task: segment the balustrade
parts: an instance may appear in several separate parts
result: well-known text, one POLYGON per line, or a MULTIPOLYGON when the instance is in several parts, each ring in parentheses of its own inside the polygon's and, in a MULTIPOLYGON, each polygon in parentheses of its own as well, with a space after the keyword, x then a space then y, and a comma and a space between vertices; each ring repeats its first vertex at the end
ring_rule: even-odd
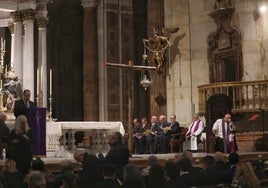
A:
POLYGON ((264 80, 260 81, 245 81, 231 82, 213 83, 205 85, 198 86, 199 98, 199 113, 205 113, 206 109, 206 101, 214 94, 221 93, 226 95, 230 97, 232 101, 232 113, 245 112, 253 112, 260 111, 260 108, 266 110, 268 109, 268 80, 264 80))

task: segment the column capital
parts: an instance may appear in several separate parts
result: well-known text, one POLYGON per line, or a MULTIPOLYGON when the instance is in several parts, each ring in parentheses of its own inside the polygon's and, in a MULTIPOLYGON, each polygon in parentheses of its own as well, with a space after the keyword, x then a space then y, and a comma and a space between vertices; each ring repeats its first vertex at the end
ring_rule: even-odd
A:
POLYGON ((89 7, 94 8, 98 6, 99 4, 99 0, 81 0, 81 4, 83 8, 85 8, 89 7))
POLYGON ((8 26, 9 29, 11 34, 14 34, 14 23, 9 23, 8 26))
POLYGON ((37 19, 36 17, 37 23, 38 28, 46 28, 47 26, 47 22, 48 24, 49 18, 47 17, 38 17, 37 19))
POLYGON ((21 22, 22 20, 22 15, 21 11, 14 11, 16 12, 12 12, 11 15, 13 18, 14 22, 21 22))
POLYGON ((23 21, 30 20, 34 20, 35 12, 33 9, 26 9, 22 11, 22 13, 23 21))

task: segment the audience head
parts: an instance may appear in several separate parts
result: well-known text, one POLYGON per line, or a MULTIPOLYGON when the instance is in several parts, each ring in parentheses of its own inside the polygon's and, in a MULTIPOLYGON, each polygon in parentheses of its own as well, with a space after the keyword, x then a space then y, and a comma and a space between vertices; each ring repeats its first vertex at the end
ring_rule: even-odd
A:
POLYGON ((208 155, 206 156, 202 159, 202 160, 204 168, 205 169, 209 168, 213 166, 215 162, 215 160, 213 156, 208 155))
POLYGON ((188 158, 191 162, 192 164, 193 160, 193 153, 189 151, 183 151, 181 158, 188 158))
POLYGON ((161 165, 157 163, 153 165, 152 165, 149 171, 149 187, 163 187, 165 182, 165 172, 161 165))
POLYGON ((171 179, 174 179, 179 177, 180 171, 179 165, 176 163, 171 161, 167 161, 165 165, 165 168, 167 176, 171 179))
POLYGON ((116 132, 110 137, 109 141, 109 145, 112 146, 114 146, 120 143, 122 143, 122 136, 120 132, 116 132))
POLYGON ((45 170, 45 167, 44 163, 41 159, 41 158, 38 157, 34 160, 32 160, 31 167, 32 170, 43 171, 45 170))
POLYGON ((115 165, 110 163, 105 163, 107 164, 104 164, 102 168, 103 172, 104 179, 105 178, 109 178, 114 179, 116 176, 116 169, 115 165))
POLYGON ((5 121, 7 120, 7 116, 6 113, 2 112, 0 112, 0 120, 5 121))
POLYGON ((230 165, 234 165, 238 163, 239 161, 239 157, 238 153, 234 152, 230 154, 229 153, 228 160, 230 164, 230 165))
POLYGON ((68 160, 63 160, 61 163, 61 168, 63 172, 72 171, 73 170, 73 166, 72 161, 68 160))
POLYGON ((188 158, 185 157, 181 158, 181 159, 178 163, 179 166, 181 171, 185 172, 189 171, 192 165, 191 160, 188 158))
POLYGON ((75 151, 73 155, 73 158, 77 161, 81 163, 83 163, 84 159, 84 153, 86 152, 82 151, 75 151))
POLYGON ((133 179, 138 179, 142 178, 140 172, 140 171, 136 166, 132 165, 126 165, 124 168, 123 175, 124 173, 124 180, 125 182, 130 180, 133 179))
POLYGON ((39 171, 32 171, 30 174, 29 178, 28 187, 29 188, 46 188, 46 182, 45 177, 43 173, 39 171))
POLYGON ((30 99, 31 93, 29 89, 25 89, 23 92, 23 100, 25 101, 29 101, 30 99))
POLYGON ((148 165, 151 166, 156 163, 157 163, 157 157, 154 155, 150 155, 148 158, 148 165))
POLYGON ((28 132, 29 128, 27 121, 27 117, 23 115, 21 115, 17 117, 15 121, 15 128, 14 126, 15 132, 16 134, 20 134, 26 132, 28 132))
POLYGON ((7 159, 4 164, 2 168, 2 172, 16 172, 17 170, 16 166, 16 162, 14 160, 8 159, 7 159))
POLYGON ((221 161, 226 162, 226 158, 224 154, 222 152, 218 151, 214 153, 214 157, 216 161, 221 161))

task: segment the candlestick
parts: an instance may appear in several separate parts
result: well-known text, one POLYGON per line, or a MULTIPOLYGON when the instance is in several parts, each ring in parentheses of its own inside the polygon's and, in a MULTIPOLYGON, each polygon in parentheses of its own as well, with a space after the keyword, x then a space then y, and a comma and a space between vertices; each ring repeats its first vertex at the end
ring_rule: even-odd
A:
POLYGON ((39 94, 39 88, 40 90, 39 85, 39 69, 37 69, 37 97, 39 94))
POLYGON ((43 71, 42 66, 41 64, 40 73, 40 93, 42 93, 43 89, 43 71))
POLYGON ((4 40, 3 45, 3 51, 5 51, 5 44, 6 42, 4 38, 3 42, 4 40))
POLYGON ((50 96, 52 96, 52 69, 50 69, 50 96))

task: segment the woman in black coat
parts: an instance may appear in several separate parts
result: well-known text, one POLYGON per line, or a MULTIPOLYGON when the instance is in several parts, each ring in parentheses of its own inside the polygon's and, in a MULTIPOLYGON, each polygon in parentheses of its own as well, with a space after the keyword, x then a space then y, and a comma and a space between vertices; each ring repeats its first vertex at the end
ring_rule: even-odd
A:
POLYGON ((17 168, 20 173, 24 176, 28 173, 30 166, 32 158, 31 146, 32 142, 31 131, 28 125, 26 116, 22 115, 21 115, 16 118, 14 129, 11 131, 10 140, 12 151, 12 157, 16 162, 17 168))

